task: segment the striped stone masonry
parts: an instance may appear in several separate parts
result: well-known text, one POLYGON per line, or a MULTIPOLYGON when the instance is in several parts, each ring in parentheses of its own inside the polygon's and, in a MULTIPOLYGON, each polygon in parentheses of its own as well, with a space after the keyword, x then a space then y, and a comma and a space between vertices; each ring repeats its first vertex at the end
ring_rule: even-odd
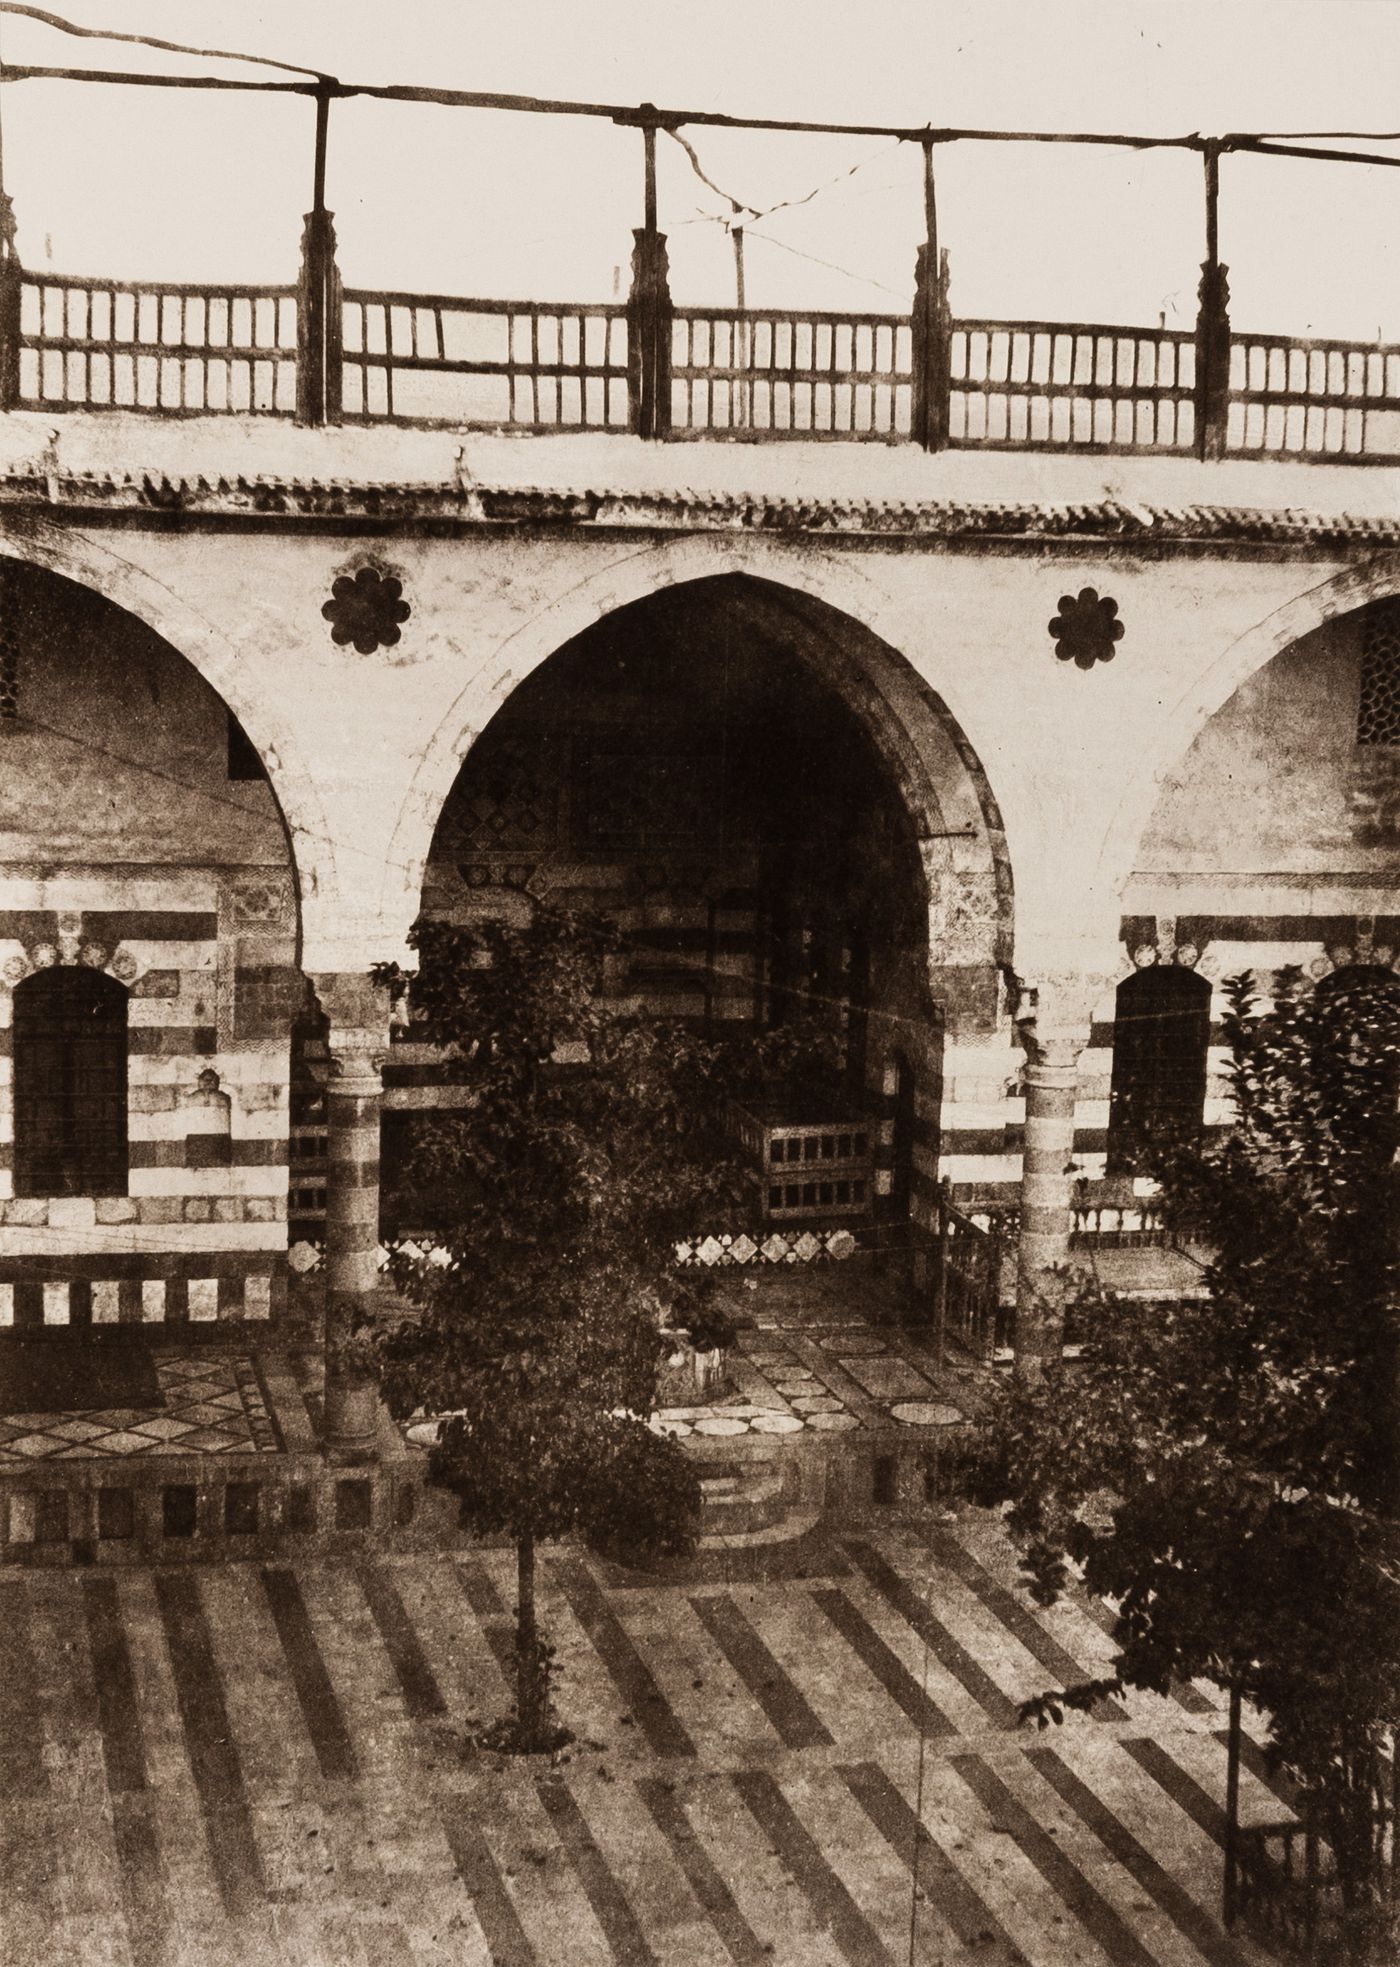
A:
MULTIPOLYGON (((1078 1070, 1070 1154, 1076 1179, 1096 1184, 1106 1180, 1117 988, 1146 961, 1186 962, 1212 985, 1204 1125, 1210 1130, 1230 1124, 1229 1054, 1219 1035, 1227 1008, 1224 979, 1246 972, 1253 974, 1259 995, 1267 1001, 1279 971, 1294 967, 1315 983, 1341 965, 1355 963, 1394 970, 1400 960, 1400 918, 1375 913, 1300 915, 1288 913, 1170 915, 1165 913, 1124 916, 1119 968, 1094 995, 1078 1070)), ((965 1201, 987 1202, 1002 1191, 1007 1203, 1017 1202, 1026 1130, 1024 1053, 1006 1039, 950 1036, 945 1047, 942 1098, 938 1113, 939 1169, 965 1201)), ((1365 891, 1349 899, 1375 909, 1378 897, 1365 891)), ((1273 902, 1276 898, 1261 891, 1258 899, 1273 902)))
POLYGON ((1021 1246, 1017 1255, 1017 1358, 1026 1371, 1034 1371, 1035 1359, 1060 1358, 1060 1334, 1051 1329, 1058 1320, 1065 1288, 1055 1270, 1068 1261, 1074 1218, 1070 1204, 1070 1160, 1074 1154, 1074 1103, 1078 1081, 1078 1057, 1072 1040, 1042 1045, 1042 1055, 1026 1063, 1026 1143, 1021 1180, 1021 1246), (1044 1336, 1045 1345, 1036 1345, 1036 1336, 1044 1336))
MULTIPOLYGON (((1102 1705, 1044 1736, 1015 1725, 1019 1703, 1046 1687, 1100 1675, 1112 1651, 1104 1606, 1078 1596, 1045 1611, 1027 1597, 999 1523, 966 1511, 905 1524, 883 1517, 758 1563, 727 1551, 672 1578, 618 1574, 564 1545, 540 1562, 541 1613, 559 1656, 559 1712, 577 1736, 568 1758, 539 1766, 457 1746, 510 1702, 513 1578, 508 1550, 382 1555, 372 1550, 294 1562, 12 1571, 0 1583, 11 1654, 1 1694, 10 1789, 40 1858, 21 1846, 7 1882, 6 1935, 14 1960, 200 1961, 206 1967, 323 1962, 509 1963, 509 1967, 838 1967, 957 1962, 1242 1967, 1267 1955, 1219 1926, 1227 1767, 1221 1695, 1198 1683, 1102 1705)), ((1247 1826, 1297 1821, 1285 1788, 1264 1760, 1261 1718, 1247 1712, 1238 1811, 1247 1826)))
POLYGON ((179 1325, 230 1320, 267 1320, 285 1308, 286 1266, 276 1258, 224 1251, 204 1252, 152 1252, 141 1256, 69 1254, 47 1258, 7 1259, 0 1266, 8 1275, 0 1276, 0 1328, 179 1325))
POLYGON ((219 876, 132 879, 112 872, 45 881, 11 872, 0 883, 0 1324, 176 1323, 274 1317, 285 1301, 289 1074, 287 1025, 254 1038, 235 1036, 238 936, 224 932, 219 876), (71 963, 104 970, 128 995, 127 1193, 97 1196, 14 1196, 13 992, 34 971, 71 963))

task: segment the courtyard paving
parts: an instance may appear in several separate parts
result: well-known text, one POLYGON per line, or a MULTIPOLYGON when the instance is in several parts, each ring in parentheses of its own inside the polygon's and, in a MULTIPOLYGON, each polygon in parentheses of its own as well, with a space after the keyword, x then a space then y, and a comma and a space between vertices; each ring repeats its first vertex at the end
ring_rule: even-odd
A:
MULTIPOLYGON (((1034 1607, 1016 1585, 1014 1557, 994 1516, 966 1510, 815 1532, 790 1545, 708 1552, 661 1582, 558 1547, 542 1563, 544 1610, 561 1665, 560 1707, 578 1740, 553 1763, 511 1761, 470 1746, 471 1732, 506 1709, 512 1563, 504 1550, 153 1569, 19 1570, 0 1577, 0 1958, 10 1967, 522 1967, 762 1967, 1011 1966, 1197 1967, 1264 1959, 1218 1926, 1225 1761, 1220 1703, 1202 1687, 1113 1706, 1040 1735, 1016 1725, 1016 1703, 1050 1683, 1098 1669, 1111 1653, 1102 1606, 1034 1607)), ((1246 1821, 1286 1817, 1253 1748, 1243 1780, 1246 1821)))

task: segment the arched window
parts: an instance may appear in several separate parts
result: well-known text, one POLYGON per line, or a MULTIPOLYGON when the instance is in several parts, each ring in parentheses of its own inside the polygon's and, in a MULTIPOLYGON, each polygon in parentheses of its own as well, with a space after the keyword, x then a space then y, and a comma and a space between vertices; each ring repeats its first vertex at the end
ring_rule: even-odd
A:
POLYGON ((1343 965, 1331 971, 1317 982, 1314 994, 1319 1005, 1333 1004, 1339 1007, 1344 999, 1377 1001, 1400 1006, 1400 975, 1380 966, 1355 963, 1343 965))
POLYGON ((15 990, 13 1007, 14 1187, 17 1196, 125 1194, 128 1186, 127 1123, 127 992, 109 976, 87 967, 57 966, 30 974, 15 990))
POLYGON ((1109 1174, 1135 1173, 1143 1148, 1174 1135, 1199 1128, 1203 1119, 1209 1042, 1211 989, 1207 980, 1188 968, 1161 963, 1137 971, 1119 986, 1116 999, 1107 1164, 1109 1174))

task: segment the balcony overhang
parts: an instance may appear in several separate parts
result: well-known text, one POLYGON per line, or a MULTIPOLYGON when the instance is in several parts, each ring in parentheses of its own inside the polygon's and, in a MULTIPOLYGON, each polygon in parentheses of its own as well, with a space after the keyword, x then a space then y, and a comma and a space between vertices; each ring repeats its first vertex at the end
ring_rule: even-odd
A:
POLYGON ((958 451, 930 454, 906 447, 691 442, 647 443, 626 435, 587 433, 529 437, 440 429, 349 426, 310 429, 271 420, 16 411, 0 417, 0 506, 80 523, 155 523, 285 529, 454 532, 513 527, 565 528, 583 533, 701 531, 937 543, 1084 542, 1139 550, 1277 548, 1327 553, 1351 547, 1369 553, 1400 546, 1400 493, 1395 475, 1364 465, 1154 456, 958 451))

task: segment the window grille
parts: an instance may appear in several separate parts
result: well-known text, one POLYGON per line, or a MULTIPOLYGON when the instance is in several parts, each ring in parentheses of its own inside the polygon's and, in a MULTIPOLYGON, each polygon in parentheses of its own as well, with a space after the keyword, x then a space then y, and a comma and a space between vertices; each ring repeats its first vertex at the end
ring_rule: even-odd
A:
POLYGON ((1400 603, 1389 601, 1367 610, 1363 618, 1360 693, 1356 736, 1358 745, 1400 745, 1400 603))
POLYGON ((1136 1173, 1141 1152, 1152 1145, 1199 1128, 1203 1120, 1209 1043, 1211 989, 1207 980, 1183 966, 1159 963, 1136 972, 1119 986, 1116 999, 1107 1164, 1109 1174, 1136 1173))
POLYGON ((14 1182, 17 1196, 44 1196, 126 1194, 128 1185, 127 992, 100 970, 63 966, 39 971, 24 979, 15 991, 13 1012, 14 1182))

